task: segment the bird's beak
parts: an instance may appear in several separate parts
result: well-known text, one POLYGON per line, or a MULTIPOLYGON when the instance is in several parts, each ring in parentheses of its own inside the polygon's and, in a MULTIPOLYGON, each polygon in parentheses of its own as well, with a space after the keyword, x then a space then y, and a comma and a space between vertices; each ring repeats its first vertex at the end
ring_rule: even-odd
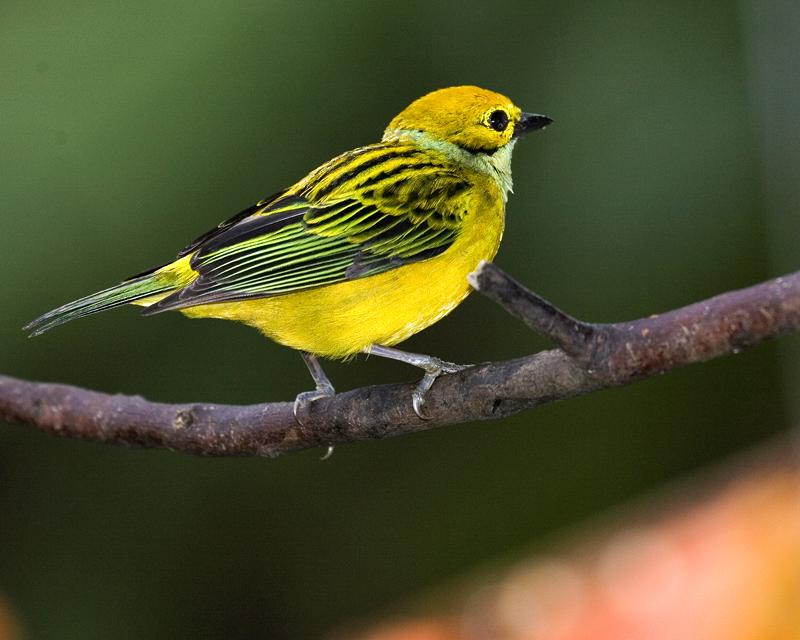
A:
POLYGON ((527 113, 522 113, 521 117, 514 127, 513 138, 517 138, 529 132, 546 127, 548 125, 553 122, 553 120, 543 115, 527 113))

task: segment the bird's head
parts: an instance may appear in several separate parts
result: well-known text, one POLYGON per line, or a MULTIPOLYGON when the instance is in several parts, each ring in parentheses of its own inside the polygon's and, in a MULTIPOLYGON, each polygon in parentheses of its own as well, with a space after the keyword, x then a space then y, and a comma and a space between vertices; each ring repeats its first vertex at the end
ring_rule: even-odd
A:
POLYGON ((492 154, 527 132, 546 127, 552 120, 546 116, 524 113, 503 95, 473 86, 462 86, 437 90, 416 100, 391 121, 384 134, 384 140, 411 132, 421 132, 436 141, 450 143, 470 153, 492 154))

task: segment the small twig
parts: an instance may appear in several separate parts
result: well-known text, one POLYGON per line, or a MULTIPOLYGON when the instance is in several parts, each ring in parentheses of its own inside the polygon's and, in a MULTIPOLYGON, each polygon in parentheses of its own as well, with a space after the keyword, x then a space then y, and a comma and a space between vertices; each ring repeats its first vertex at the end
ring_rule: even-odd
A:
POLYGON ((482 263, 470 279, 472 285, 561 347, 515 360, 484 364, 438 378, 426 396, 426 408, 432 419, 423 422, 414 414, 410 396, 417 383, 365 387, 311 403, 301 427, 294 419, 291 402, 241 406, 204 404, 166 405, 131 396, 110 395, 63 385, 28 382, 0 376, 0 419, 26 423, 53 434, 138 447, 163 448, 204 456, 276 456, 310 447, 379 439, 457 423, 503 417, 539 405, 602 389, 623 386, 653 375, 741 350, 800 329, 800 272, 648 318, 615 324, 591 324, 575 320, 520 285, 490 263, 482 263))
POLYGON ((536 294, 526 288, 490 262, 481 261, 475 271, 467 276, 470 285, 500 305, 512 315, 520 319, 532 330, 549 339, 573 358, 586 361, 589 355, 588 343, 599 325, 594 325, 576 320, 536 294))

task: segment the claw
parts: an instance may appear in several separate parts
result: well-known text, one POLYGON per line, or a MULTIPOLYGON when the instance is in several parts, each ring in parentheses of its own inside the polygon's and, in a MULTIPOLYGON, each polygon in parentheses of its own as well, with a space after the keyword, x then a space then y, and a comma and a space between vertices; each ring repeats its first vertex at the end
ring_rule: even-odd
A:
POLYGON ((320 461, 323 461, 329 459, 333 453, 334 449, 334 445, 329 445, 327 451, 320 459, 320 461))
POLYGON ((424 411, 423 406, 425 402, 424 397, 439 374, 427 371, 422 380, 413 392, 412 395, 412 404, 414 411, 419 418, 423 420, 429 420, 433 417, 424 411))
POLYGON ((296 422, 302 426, 304 426, 300 418, 300 412, 308 407, 313 402, 320 399, 332 397, 335 393, 333 387, 329 385, 329 388, 318 389, 313 391, 309 391, 298 394, 295 400, 293 408, 293 412, 296 422))

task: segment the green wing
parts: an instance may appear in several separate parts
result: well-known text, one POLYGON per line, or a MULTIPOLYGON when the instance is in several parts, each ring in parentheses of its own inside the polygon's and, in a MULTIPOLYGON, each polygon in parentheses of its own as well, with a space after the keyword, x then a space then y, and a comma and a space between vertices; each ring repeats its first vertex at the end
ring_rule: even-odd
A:
POLYGON ((443 166, 432 163, 428 157, 413 150, 374 145, 341 156, 311 175, 288 194, 283 193, 246 210, 190 244, 180 255, 192 254, 190 265, 199 275, 191 284, 148 308, 143 313, 148 314, 202 304, 274 296, 373 275, 439 255, 455 241, 463 211, 463 198, 458 198, 470 185, 443 166))

